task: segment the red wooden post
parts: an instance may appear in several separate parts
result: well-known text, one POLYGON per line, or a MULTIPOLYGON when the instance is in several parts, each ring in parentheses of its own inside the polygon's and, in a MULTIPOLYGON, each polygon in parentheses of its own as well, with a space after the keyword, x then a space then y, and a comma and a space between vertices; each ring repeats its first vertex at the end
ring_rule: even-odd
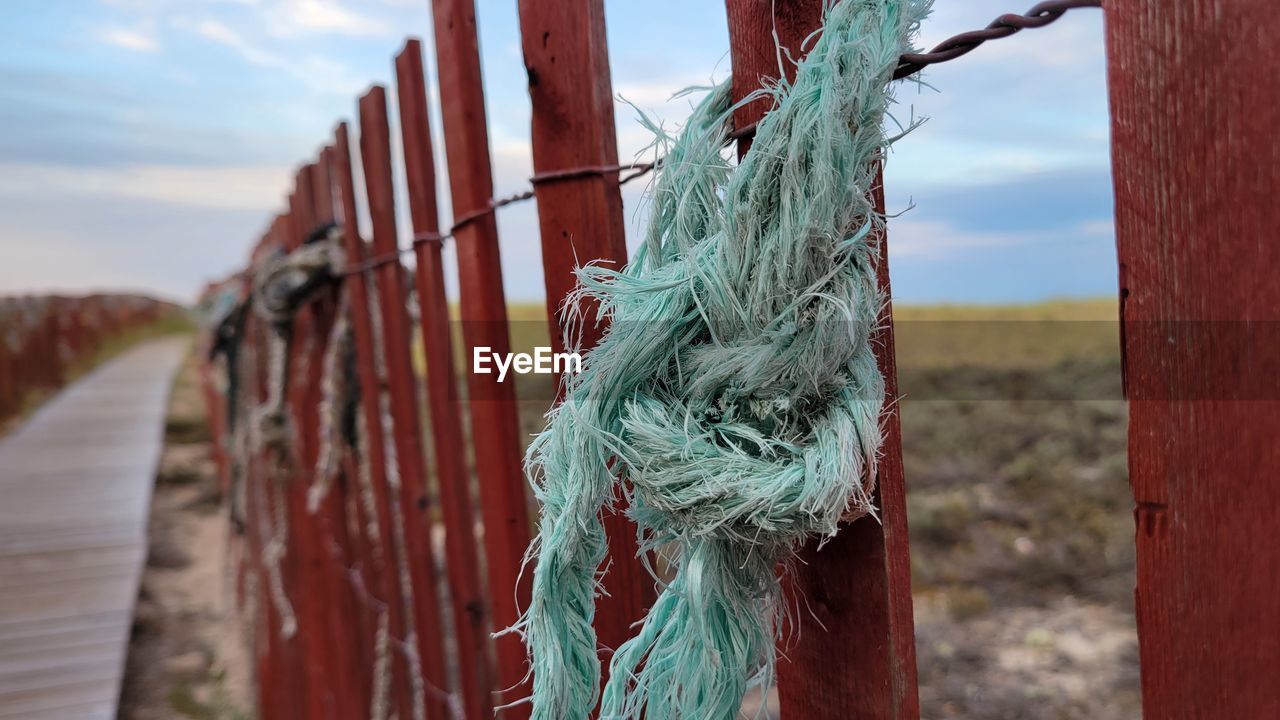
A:
MULTIPOLYGON (((279 699, 285 689, 278 673, 279 618, 270 595, 268 573, 264 558, 267 541, 266 530, 258 519, 269 512, 265 504, 261 486, 263 479, 259 473, 261 463, 259 458, 251 457, 245 469, 247 526, 246 531, 250 565, 257 580, 256 595, 253 600, 257 610, 254 621, 254 638, 258 711, 263 720, 273 720, 287 716, 280 711, 279 699)), ((256 320, 250 319, 246 326, 246 341, 250 341, 256 320)))
POLYGON ((1155 718, 1280 718, 1280 545, 1275 538, 1276 509, 1280 507, 1280 399, 1275 378, 1280 377, 1280 310, 1279 175, 1280 79, 1280 15, 1273 0, 1206 1, 1107 0, 1106 19, 1125 387, 1130 409, 1129 466, 1137 529, 1137 609, 1145 717, 1155 718))
MULTIPOLYGON (((613 167, 618 161, 603 0, 563 3, 540 0, 523 0, 519 3, 522 43, 532 105, 532 146, 535 173, 546 174, 581 168, 613 167)), ((547 309, 554 351, 563 352, 566 323, 563 302, 576 285, 574 270, 579 264, 601 260, 619 269, 626 261, 625 233, 617 171, 583 175, 535 185, 541 235, 547 309)), ((654 582, 638 559, 634 526, 620 513, 608 513, 603 520, 609 538, 610 570, 604 581, 606 594, 599 598, 595 622, 599 644, 613 651, 632 635, 632 623, 641 619, 654 600, 654 582)), ((595 345, 603 328, 595 327, 592 308, 580 308, 586 318, 583 347, 595 345)))
MULTIPOLYGON (((283 468, 288 519, 289 541, 286 557, 292 576, 289 597, 297 616, 298 630, 294 639, 304 680, 305 695, 294 699, 298 706, 307 708, 307 717, 322 718, 332 715, 336 703, 332 653, 325 621, 327 598, 324 592, 324 550, 318 520, 307 508, 307 496, 316 454, 317 428, 316 417, 317 359, 316 345, 323 343, 325 334, 312 307, 302 307, 295 310, 292 342, 287 359, 289 376, 287 394, 291 410, 291 466, 283 468)), ((290 196, 290 233, 285 247, 291 251, 303 246, 316 222, 314 167, 306 164, 296 173, 294 193, 290 196)))
MULTIPOLYGON (((258 683, 260 712, 264 720, 276 720, 294 715, 289 704, 291 695, 295 697, 298 689, 290 672, 290 645, 281 635, 281 617, 271 592, 271 573, 266 558, 266 551, 271 539, 270 518, 274 517, 275 504, 271 492, 272 479, 264 452, 255 450, 249 458, 245 472, 248 524, 248 541, 258 585, 259 619, 255 626, 258 651, 258 683)), ((251 313, 245 326, 245 344, 253 349, 251 372, 244 380, 248 396, 261 403, 267 400, 265 335, 261 320, 251 313)), ((254 254, 255 262, 265 248, 279 244, 285 225, 285 217, 281 215, 275 218, 254 254)))
POLYGON ((446 529, 446 560, 457 641, 459 671, 464 711, 467 720, 487 720, 493 715, 492 683, 488 657, 488 607, 482 592, 479 565, 475 548, 475 513, 471 502, 465 458, 465 444, 457 392, 449 312, 441 253, 442 241, 431 239, 439 234, 433 145, 430 131, 421 48, 419 40, 411 38, 396 59, 397 87, 410 210, 415 238, 417 294, 420 312, 423 348, 427 363, 427 392, 443 517, 446 529))
MULTIPOLYGON (((366 524, 360 522, 351 512, 360 503, 360 487, 357 475, 358 470, 350 447, 343 443, 337 452, 334 485, 319 511, 328 526, 327 536, 333 538, 330 578, 332 592, 343 599, 341 603, 334 605, 333 630, 339 637, 334 651, 347 655, 338 664, 337 671, 347 677, 350 684, 350 705, 358 715, 367 712, 371 702, 370 665, 366 654, 367 640, 373 636, 369 631, 367 607, 363 603, 364 599, 352 581, 352 574, 364 571, 369 562, 364 541, 366 524)), ((324 183, 321 197, 328 202, 319 206, 324 212, 320 219, 327 224, 339 223, 335 161, 336 149, 330 144, 323 149, 320 166, 324 183)), ((335 315, 342 307, 333 300, 333 322, 341 322, 343 318, 335 315)), ((338 372, 346 372, 345 364, 340 358, 338 372)), ((335 294, 340 295, 346 291, 339 285, 335 294)), ((346 383, 356 383, 355 378, 345 378, 346 383)))
MULTIPOLYGON (((490 589, 497 628, 509 627, 518 619, 517 596, 521 607, 527 604, 529 580, 520 581, 520 571, 530 532, 514 382, 499 383, 495 374, 467 373, 476 469, 480 485, 490 589)), ((474 3, 470 0, 433 0, 434 23, 445 140, 455 219, 488 210, 493 192, 474 3)), ((475 348, 487 347, 494 353, 509 353, 510 345, 495 218, 488 212, 455 230, 464 339, 470 359, 475 348)), ((507 691, 507 702, 527 696, 525 650, 519 638, 509 634, 497 640, 498 688, 507 691)), ((529 716, 527 704, 508 709, 506 715, 514 720, 529 716)))
POLYGON ((12 331, 13 318, 9 315, 10 311, 5 300, 0 299, 0 422, 7 420, 10 414, 14 411, 16 403, 14 399, 16 395, 13 354, 9 345, 9 338, 12 331))
MULTIPOLYGON (((368 472, 375 500, 378 537, 370 539, 381 546, 381 552, 370 554, 376 599, 385 605, 389 633, 394 642, 406 639, 403 598, 398 580, 398 553, 393 530, 392 507, 387 476, 385 442, 380 399, 384 388, 376 366, 374 330, 369 300, 368 283, 364 272, 346 275, 346 289, 349 299, 356 354, 357 373, 361 391, 361 412, 364 421, 368 472)), ((359 263, 365 256, 364 244, 359 233, 356 197, 352 171, 348 127, 342 122, 335 131, 335 158, 334 167, 341 209, 345 247, 349 263, 359 263)), ((401 717, 413 717, 413 706, 404 664, 399 661, 401 653, 392 651, 392 699, 401 717)))
POLYGON ((360 460, 357 452, 347 452, 342 459, 343 471, 351 487, 345 498, 347 506, 343 509, 351 544, 351 559, 344 575, 351 593, 354 608, 349 620, 355 625, 356 643, 353 657, 357 667, 356 676, 364 709, 372 707, 374 692, 378 619, 373 595, 381 586, 375 568, 377 561, 374 548, 378 537, 369 531, 370 521, 361 495, 360 460))
POLYGON ((372 220, 374 252, 387 259, 377 268, 374 280, 381 307, 383 355, 388 375, 388 389, 398 470, 406 556, 411 582, 417 648, 427 689, 426 702, 430 718, 448 717, 447 697, 449 685, 443 654, 443 637, 431 532, 430 501, 427 492, 416 382, 411 360, 411 330, 407 310, 403 267, 398 257, 391 154, 385 88, 375 85, 360 101, 361 149, 367 195, 372 220))
MULTIPOLYGON (((814 720, 864 718, 910 719, 919 717, 904 485, 890 306, 886 306, 881 327, 874 340, 880 368, 886 379, 885 439, 878 469, 875 499, 884 522, 865 519, 851 523, 819 550, 815 541, 804 548, 789 589, 805 598, 795 619, 798 636, 780 664, 780 692, 783 716, 814 720)), ((774 31, 780 44, 800 56, 804 39, 820 25, 823 0, 727 0, 735 100, 758 88, 764 79, 777 76, 778 64, 774 31)), ((742 107, 734 116, 738 127, 758 121, 769 108, 764 100, 742 107)), ((887 244, 882 237, 879 277, 884 296, 889 297, 887 244)), ((877 208, 883 210, 882 191, 878 186, 873 193, 877 208)), ((748 152, 749 143, 740 143, 739 152, 748 152)))
POLYGON ((336 216, 333 189, 332 148, 327 146, 322 148, 312 171, 314 193, 313 198, 313 205, 317 227, 327 225, 334 222, 336 216))
MULTIPOLYGON (((299 524, 294 521, 298 504, 291 493, 286 464, 274 451, 265 451, 263 455, 263 470, 262 477, 270 516, 275 524, 283 520, 283 525, 270 528, 280 534, 287 551, 276 561, 284 594, 290 604, 296 624, 296 632, 290 637, 279 636, 280 651, 278 655, 282 679, 288 691, 280 697, 285 710, 295 716, 310 717, 308 704, 306 650, 303 643, 309 627, 299 597, 298 567, 299 559, 297 551, 299 524)), ((298 203, 296 186, 287 199, 286 212, 282 214, 277 236, 273 240, 277 250, 287 251, 295 247, 300 236, 297 228, 300 224, 297 210, 298 203)), ((266 336, 270 331, 264 328, 261 359, 264 369, 264 382, 268 381, 271 371, 266 336)), ((295 382, 285 394, 285 403, 293 402, 292 391, 297 388, 295 382)))
MULTIPOLYGON (((313 477, 324 445, 335 440, 320 438, 319 409, 323 405, 325 361, 337 308, 335 291, 326 290, 310 307, 313 326, 307 369, 310 447, 302 473, 311 479, 311 483, 328 482, 329 488, 315 508, 307 507, 315 530, 315 574, 322 588, 323 626, 320 630, 326 637, 326 647, 332 656, 327 663, 333 699, 332 717, 357 717, 368 711, 368 699, 357 680, 368 667, 358 664, 357 653, 358 641, 355 617, 355 600, 346 572, 351 559, 352 546, 345 522, 346 488, 338 468, 331 469, 334 478, 313 477)), ((332 148, 325 146, 311 169, 314 213, 312 227, 328 226, 335 218, 332 167, 332 148)))

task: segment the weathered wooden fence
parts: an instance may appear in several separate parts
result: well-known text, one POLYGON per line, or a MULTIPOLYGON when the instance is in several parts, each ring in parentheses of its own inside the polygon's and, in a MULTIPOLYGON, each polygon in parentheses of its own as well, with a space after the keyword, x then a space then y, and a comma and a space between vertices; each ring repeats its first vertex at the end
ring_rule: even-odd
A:
MULTIPOLYGON (((442 232, 421 43, 410 39, 394 63, 411 233, 398 229, 387 90, 375 85, 358 102, 359 137, 343 122, 315 159, 299 169, 288 203, 254 247, 251 268, 340 240, 343 266, 284 320, 249 307, 262 299, 249 271, 206 293, 219 323, 207 336, 206 386, 234 519, 242 528, 241 598, 251 615, 262 718, 463 717, 527 717, 528 668, 517 636, 490 634, 513 624, 529 590, 521 565, 532 534, 514 385, 484 374, 458 372, 441 247, 447 240, 456 246, 462 345, 506 352, 511 343, 503 288, 473 0, 434 0, 435 47, 453 223, 442 232), (427 362, 420 378, 412 361, 418 341, 427 362), (279 399, 286 423, 273 426, 269 411, 279 399), (416 257, 411 274, 400 261, 406 250, 416 257), (360 234, 362 206, 372 235, 360 234)), ((1280 77, 1277 53, 1261 39, 1280 37, 1280 21, 1263 0, 1167 5, 1156 0, 1107 0, 1124 319, 1187 311, 1210 319, 1280 320, 1274 273, 1280 265, 1274 240, 1277 85, 1248 85, 1231 50, 1264 70, 1257 78, 1280 77), (1241 101, 1217 114, 1208 87, 1241 101), (1231 129, 1210 139, 1210 119, 1222 119, 1231 129), (1210 216, 1193 214, 1207 207, 1234 209, 1210 216), (1213 250, 1198 246, 1198 237, 1214 237, 1213 250), (1173 204, 1192 215, 1168 215, 1173 204)), ((1277 715, 1277 590, 1280 550, 1257 520, 1258 504, 1275 509, 1277 404, 1181 406, 1152 401, 1134 412, 1132 467, 1140 530, 1140 600, 1145 700, 1153 717, 1268 717, 1277 715), (1173 448, 1183 472, 1154 461, 1173 448), (1222 489, 1207 488, 1189 473, 1207 473, 1222 489), (1236 460, 1206 464, 1217 449, 1236 460)), ((918 718, 904 482, 895 402, 891 401, 876 497, 884 522, 856 521, 821 549, 808 547, 790 586, 808 601, 780 674, 782 714, 791 719, 918 718)), ((551 343, 560 350, 574 266, 593 259, 620 263, 626 258, 603 0, 522 0, 518 7, 532 107, 533 158, 551 343)), ((822 0, 727 0, 736 98, 744 96, 778 71, 776 41, 797 53, 819 22, 822 0)), ((634 535, 623 517, 609 517, 610 567, 595 624, 603 647, 616 647, 653 599, 653 582, 635 558, 634 535)), ((1173 382, 1149 333, 1126 335, 1127 377, 1173 382)), ((1229 374, 1233 359, 1211 349, 1176 357, 1188 373, 1229 374)), ((891 309, 877 343, 890 398, 896 398, 891 309)), ((739 109, 734 123, 746 129, 769 109, 759 102, 739 109)), ((888 289, 887 253, 881 263, 881 283, 888 289)))
POLYGON ((113 340, 122 339, 129 333, 179 311, 174 305, 142 296, 97 294, 84 296, 29 296, 0 298, 0 424, 20 414, 34 397, 60 388, 77 372, 83 370, 113 340))

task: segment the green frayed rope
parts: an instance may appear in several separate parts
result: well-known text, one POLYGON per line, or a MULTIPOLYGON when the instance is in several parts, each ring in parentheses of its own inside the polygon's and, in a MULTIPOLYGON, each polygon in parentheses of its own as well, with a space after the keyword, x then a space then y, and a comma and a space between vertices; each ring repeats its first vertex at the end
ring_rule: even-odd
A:
POLYGON ((735 718, 749 682, 772 683, 781 603, 776 570, 806 538, 833 535, 843 515, 870 513, 884 387, 870 340, 883 300, 877 286, 878 231, 884 220, 868 202, 876 165, 889 143, 882 131, 890 77, 928 7, 928 0, 846 0, 828 9, 822 33, 798 68, 795 81, 762 91, 777 103, 759 125, 753 148, 736 168, 721 154, 734 110, 727 81, 711 91, 670 147, 653 196, 653 219, 643 246, 620 273, 596 266, 580 269, 581 289, 569 307, 593 297, 612 324, 530 448, 526 465, 542 508, 531 606, 518 625, 532 652, 535 720, 587 719, 599 698, 601 719, 716 720, 735 718), (633 638, 616 650, 602 697, 593 620, 600 568, 608 547, 599 514, 621 483, 644 550, 670 554, 678 569, 633 638))

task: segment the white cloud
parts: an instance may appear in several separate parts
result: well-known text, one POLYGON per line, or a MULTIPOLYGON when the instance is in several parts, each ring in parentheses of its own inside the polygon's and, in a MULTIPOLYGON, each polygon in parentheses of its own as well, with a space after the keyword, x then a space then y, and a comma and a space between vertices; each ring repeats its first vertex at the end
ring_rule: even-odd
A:
POLYGON ((283 0, 272 8, 271 12, 274 19, 272 33, 282 37, 290 37, 310 32, 356 36, 381 37, 393 34, 391 24, 384 19, 362 14, 348 8, 339 0, 283 0))
POLYGON ((146 288, 149 284, 143 274, 120 267, 119 260, 110 248, 101 243, 86 243, 55 232, 41 231, 37 228, 20 238, 6 239, 4 250, 7 262, 0 264, 0 293, 37 293, 48 292, 146 288))
POLYGON ((144 25, 133 28, 118 26, 109 26, 101 29, 98 33, 98 37, 101 42, 116 47, 136 52, 151 53, 158 52, 161 46, 154 27, 150 25, 144 25))
POLYGON ((284 72, 303 82, 313 91, 346 96, 363 86, 363 82, 350 77, 346 66, 329 58, 317 56, 309 56, 297 61, 292 60, 283 55, 267 50, 252 42, 243 35, 222 22, 207 18, 191 24, 181 22, 179 26, 209 40, 224 46, 235 52, 243 59, 251 64, 284 72))
POLYGON ((1076 231, 1083 236, 1093 238, 1113 238, 1115 235, 1114 219, 1105 219, 1085 221, 1078 224, 1076 231))
POLYGON ((237 52, 247 61, 253 64, 266 67, 281 67, 287 65, 286 61, 281 57, 253 45, 239 33, 224 23, 210 19, 204 19, 194 24, 190 30, 207 39, 225 46, 237 52))
POLYGON ((142 199, 195 207, 246 210, 268 210, 289 184, 289 168, 272 166, 196 167, 156 165, 139 165, 105 168, 82 168, 29 164, 0 164, 0 196, 20 196, 35 188, 82 196, 142 199))
POLYGON ((891 263, 893 258, 907 258, 938 259, 980 248, 1005 247, 1035 240, 1028 234, 992 232, 988 233, 972 233, 957 230, 944 221, 920 221, 890 218, 888 232, 891 263))

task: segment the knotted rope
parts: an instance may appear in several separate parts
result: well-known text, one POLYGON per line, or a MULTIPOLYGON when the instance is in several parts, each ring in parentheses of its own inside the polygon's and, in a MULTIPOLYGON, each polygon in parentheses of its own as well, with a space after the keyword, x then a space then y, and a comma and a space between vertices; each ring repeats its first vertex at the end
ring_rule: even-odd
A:
POLYGON ((276 255, 267 260, 256 271, 253 278, 253 311, 268 324, 268 400, 259 411, 258 426, 261 446, 280 448, 288 441, 287 415, 284 405, 289 375, 289 361, 295 313, 319 292, 332 284, 342 273, 343 255, 340 230, 334 227, 319 230, 312 240, 289 253, 276 255))
POLYGON ((735 169, 721 154, 734 110, 727 81, 703 100, 665 156, 646 240, 626 269, 581 268, 581 289, 569 308, 593 298, 612 325, 577 376, 567 377, 565 397, 529 450, 526 466, 542 509, 531 606, 518 626, 532 651, 534 719, 575 720, 588 717, 598 700, 600 668, 592 619, 606 539, 599 516, 621 482, 645 552, 674 544, 678 569, 633 637, 615 651, 601 701, 600 718, 727 719, 735 717, 749 681, 772 683, 781 589, 775 571, 805 538, 833 535, 842 517, 870 514, 884 387, 869 339, 884 301, 875 283, 879 230, 884 220, 867 198, 888 141, 882 131, 890 78, 929 4, 928 0, 845 0, 828 9, 822 33, 798 68, 795 81, 761 91, 777 104, 758 126, 754 147, 735 169))

